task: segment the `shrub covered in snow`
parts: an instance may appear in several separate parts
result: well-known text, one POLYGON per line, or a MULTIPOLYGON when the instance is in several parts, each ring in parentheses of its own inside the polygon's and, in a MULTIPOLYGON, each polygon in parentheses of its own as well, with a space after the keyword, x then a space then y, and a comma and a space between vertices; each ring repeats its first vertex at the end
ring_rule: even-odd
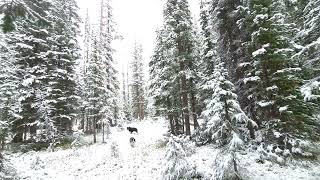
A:
POLYGON ((119 146, 115 141, 113 142, 112 143, 110 147, 110 153, 112 157, 118 158, 120 154, 119 150, 119 146))
POLYGON ((224 179, 231 180, 239 180, 244 178, 244 173, 242 172, 245 172, 244 168, 238 166, 239 162, 237 158, 237 154, 238 150, 242 148, 244 143, 239 137, 238 134, 237 134, 233 132, 232 138, 229 144, 223 148, 220 155, 215 160, 213 164, 213 179, 218 180, 226 180, 224 179))
POLYGON ((192 179, 192 176, 195 175, 195 171, 194 167, 192 167, 191 163, 190 165, 186 159, 187 155, 185 150, 183 147, 181 140, 176 137, 170 137, 167 146, 167 150, 164 162, 162 165, 163 167, 161 176, 162 174, 162 179, 166 180, 181 179, 192 179))
POLYGON ((213 175, 212 179, 217 180, 239 180, 241 179, 241 175, 238 172, 237 165, 238 161, 234 153, 229 153, 225 154, 222 154, 215 160, 213 170, 213 175))

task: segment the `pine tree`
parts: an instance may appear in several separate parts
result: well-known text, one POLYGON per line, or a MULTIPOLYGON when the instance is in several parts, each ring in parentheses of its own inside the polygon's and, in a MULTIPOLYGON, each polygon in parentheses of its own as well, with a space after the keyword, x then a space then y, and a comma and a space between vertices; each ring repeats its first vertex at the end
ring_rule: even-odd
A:
POLYGON ((319 30, 320 18, 319 14, 320 10, 319 8, 320 0, 309 0, 307 1, 297 1, 294 7, 301 8, 300 13, 295 16, 299 23, 300 30, 296 36, 299 52, 295 54, 293 58, 298 60, 300 64, 304 71, 304 75, 305 83, 301 90, 303 94, 306 101, 315 103, 319 105, 319 73, 319 62, 320 56, 319 52, 320 42, 319 35, 320 37, 319 30))
POLYGON ((256 124, 250 120, 242 110, 237 99, 237 96, 234 92, 235 89, 233 83, 227 79, 228 75, 227 71, 224 67, 222 62, 221 64, 216 65, 214 71, 214 77, 212 81, 212 85, 214 90, 211 100, 206 102, 206 110, 203 111, 203 116, 205 119, 205 123, 203 129, 202 137, 204 141, 210 142, 214 142, 221 146, 224 146, 230 143, 235 134, 239 137, 241 137, 246 140, 248 137, 247 128, 247 124, 250 122, 256 124))
POLYGON ((144 81, 144 77, 142 53, 142 45, 137 43, 135 43, 134 47, 133 56, 133 60, 131 66, 133 72, 132 75, 132 84, 131 82, 132 90, 131 88, 132 94, 132 103, 133 117, 140 120, 144 119, 145 113, 145 106, 144 81))
MULTIPOLYGON (((252 27, 253 28, 250 47, 250 52, 252 52, 252 69, 245 80, 246 83, 251 83, 251 93, 250 97, 256 102, 255 110, 257 117, 257 122, 260 127, 266 131, 266 138, 271 141, 275 141, 276 137, 276 133, 280 133, 284 136, 299 138, 314 136, 312 132, 316 132, 315 120, 312 116, 314 108, 303 101, 303 98, 299 90, 303 80, 301 76, 302 69, 299 66, 298 62, 291 59, 293 51, 290 41, 290 26, 285 19, 285 15, 281 13, 285 9, 281 2, 269 0, 264 2, 256 1, 252 1, 250 7, 254 23, 252 27)), ((275 142, 284 148, 286 142, 280 140, 275 142)))
POLYGON ((224 62, 231 77, 232 82, 236 82, 238 78, 236 73, 237 71, 237 66, 241 61, 241 36, 240 38, 241 33, 237 24, 241 18, 239 11, 239 7, 241 4, 240 0, 221 0, 219 1, 212 1, 210 10, 210 14, 214 17, 216 17, 217 29, 219 34, 218 39, 218 52, 222 62, 224 62))
POLYGON ((106 76, 107 92, 108 103, 107 114, 107 118, 110 123, 115 125, 119 115, 119 98, 120 94, 118 94, 119 88, 119 82, 117 78, 117 74, 118 72, 115 67, 116 63, 113 57, 113 50, 111 46, 112 41, 114 36, 114 31, 115 33, 114 26, 112 8, 109 0, 101 0, 100 14, 99 35, 100 39, 99 44, 102 51, 102 55, 103 61, 105 65, 106 76))
MULTIPOLYGON (((48 18, 49 14, 49 9, 53 5, 46 1, 37 2, 29 1, 22 2, 22 1, 11 8, 18 8, 15 6, 22 6, 20 11, 25 12, 22 14, 24 18, 18 18, 15 22, 15 32, 10 33, 10 39, 8 39, 8 44, 11 44, 12 50, 16 52, 16 60, 15 65, 17 68, 16 72, 19 79, 19 100, 20 108, 19 113, 22 118, 17 118, 13 121, 14 141, 16 142, 20 142, 27 139, 27 132, 29 131, 32 137, 34 137, 37 129, 36 124, 40 120, 37 108, 40 106, 36 99, 37 94, 42 86, 47 87, 46 83, 47 71, 47 62, 50 56, 48 52, 50 48, 48 45, 50 34, 48 30, 50 27, 50 23, 48 18), (29 11, 25 10, 30 7, 29 11)), ((14 12, 9 10, 9 14, 14 12)))
POLYGON ((190 114, 189 109, 191 104, 189 100, 191 98, 193 102, 197 101, 190 97, 190 90, 195 91, 192 89, 194 81, 192 81, 194 74, 191 70, 195 65, 193 61, 194 50, 193 37, 194 33, 189 9, 187 1, 183 0, 168 0, 165 6, 164 13, 164 25, 163 30, 160 31, 158 35, 158 42, 153 59, 150 63, 152 76, 155 76, 156 71, 161 71, 153 79, 158 79, 151 85, 154 89, 158 88, 162 90, 154 93, 156 97, 156 103, 160 107, 164 107, 169 118, 172 134, 178 134, 184 132, 188 135, 191 135, 190 120, 190 114), (165 95, 156 95, 160 92, 165 95), (162 84, 158 83, 163 82, 162 84))
POLYGON ((90 58, 91 52, 92 39, 90 19, 88 12, 88 8, 87 10, 86 19, 85 18, 84 43, 83 41, 84 45, 83 53, 82 57, 77 64, 78 69, 77 80, 77 89, 78 93, 81 98, 78 102, 79 102, 80 106, 78 110, 79 110, 80 125, 80 129, 82 129, 85 133, 89 133, 91 129, 90 126, 90 121, 89 121, 87 108, 88 102, 88 95, 86 91, 86 78, 88 71, 88 63, 90 58))
POLYGON ((93 40, 91 56, 88 63, 88 70, 87 68, 88 73, 86 77, 86 91, 88 94, 88 105, 87 109, 88 111, 88 115, 90 119, 93 133, 93 140, 96 144, 96 137, 97 123, 105 118, 103 115, 107 109, 108 102, 106 95, 107 95, 106 78, 105 65, 102 59, 102 51, 99 47, 99 41, 96 35, 93 40))
POLYGON ((203 117, 205 121, 202 131, 199 138, 204 143, 213 142, 223 149, 223 156, 217 159, 216 164, 217 167, 214 171, 214 179, 240 179, 238 170, 236 152, 243 147, 245 141, 248 141, 249 137, 249 133, 247 127, 249 123, 256 125, 252 120, 248 118, 241 108, 236 95, 234 92, 235 88, 232 82, 226 78, 229 78, 227 71, 223 65, 223 63, 219 63, 215 68, 213 73, 212 86, 214 91, 212 95, 211 101, 207 100, 206 102, 207 106, 203 112, 203 117))
POLYGON ((52 58, 49 63, 49 72, 50 76, 49 82, 51 90, 51 94, 50 97, 56 101, 51 103, 54 109, 52 113, 53 119, 57 128, 60 133, 70 133, 72 130, 72 124, 75 118, 76 106, 75 102, 77 102, 75 75, 75 63, 79 56, 79 47, 77 42, 77 38, 80 19, 77 13, 78 9, 77 5, 75 1, 57 0, 53 1, 55 12, 51 14, 54 21, 52 30, 54 34, 52 38, 54 44, 52 50, 54 52, 52 58))
POLYGON ((75 107, 73 104, 75 97, 73 74, 74 69, 73 64, 77 57, 77 40, 76 42, 78 17, 76 13, 77 9, 76 5, 74 1, 44 1, 22 0, 9 3, 5 3, 2 7, 6 21, 2 24, 2 28, 10 35, 7 42, 15 53, 15 66, 17 66, 15 72, 19 81, 17 89, 19 93, 18 102, 20 106, 18 111, 20 116, 12 122, 15 142, 19 142, 24 141, 28 138, 34 139, 42 135, 35 132, 48 132, 57 133, 56 126, 59 134, 71 131, 72 119, 75 107), (13 27, 10 30, 6 27, 13 27), (27 134, 32 135, 27 138, 27 134))
POLYGON ((18 93, 17 88, 19 83, 14 64, 16 63, 14 57, 15 53, 8 45, 6 41, 9 35, 3 34, 0 30, 0 53, 1 51, 0 60, 0 137, 1 149, 3 149, 5 142, 8 137, 10 133, 11 122, 17 118, 20 118, 18 114, 16 114, 18 106, 17 101, 18 93))
POLYGON ((154 100, 155 105, 159 114, 167 116, 169 120, 170 128, 172 134, 176 135, 184 133, 183 123, 181 117, 181 101, 179 92, 180 88, 179 78, 176 76, 178 72, 179 65, 174 61, 172 48, 174 44, 174 39, 169 37, 168 36, 168 31, 164 30, 159 30, 157 37, 157 44, 153 55, 151 60, 149 64, 150 70, 151 79, 150 86, 151 91, 150 93, 154 100))
POLYGON ((191 168, 190 165, 186 159, 186 153, 181 141, 178 138, 174 137, 170 137, 168 142, 167 145, 167 150, 164 163, 163 164, 162 174, 162 178, 166 180, 177 179, 183 179, 181 178, 188 179, 192 179, 195 173, 194 169, 191 168))
POLYGON ((212 84, 214 67, 219 61, 219 56, 217 51, 218 47, 217 40, 218 36, 216 26, 214 20, 216 19, 213 12, 216 6, 212 1, 201 1, 200 22, 202 31, 201 32, 201 50, 200 55, 201 59, 200 60, 201 64, 199 69, 201 74, 200 73, 201 80, 199 83, 201 93, 199 94, 201 103, 201 110, 205 109, 205 101, 210 100, 213 93, 213 88, 212 84))

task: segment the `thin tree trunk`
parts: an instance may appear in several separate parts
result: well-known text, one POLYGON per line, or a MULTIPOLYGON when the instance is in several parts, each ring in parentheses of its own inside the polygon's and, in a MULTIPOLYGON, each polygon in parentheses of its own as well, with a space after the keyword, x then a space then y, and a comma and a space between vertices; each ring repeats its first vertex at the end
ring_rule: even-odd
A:
POLYGON ((85 108, 82 108, 82 118, 80 127, 83 131, 85 128, 85 108))
POLYGON ((175 125, 174 125, 176 133, 176 135, 183 134, 184 132, 184 124, 180 124, 179 119, 179 114, 178 112, 174 112, 174 115, 173 116, 175 125))
POLYGON ((87 113, 86 120, 86 133, 90 133, 91 125, 90 127, 90 122, 88 114, 87 113))
POLYGON ((195 95, 194 87, 192 79, 190 79, 190 83, 191 91, 190 89, 191 101, 191 108, 193 120, 194 128, 195 131, 199 126, 199 124, 197 120, 196 104, 196 100, 197 102, 195 95))
POLYGON ((96 117, 93 117, 93 140, 95 144, 96 142, 96 117))
POLYGON ((23 141, 24 143, 27 139, 28 126, 26 125, 22 126, 24 127, 23 132, 23 141))
POLYGON ((102 123, 102 141, 104 144, 105 140, 105 125, 103 121, 102 123))
POLYGON ((172 111, 172 107, 171 103, 170 98, 167 98, 168 113, 169 123, 170 121, 170 126, 171 134, 176 135, 176 132, 174 127, 174 123, 172 111))
MULTIPOLYGON (((181 80, 181 85, 182 93, 181 91, 182 99, 182 105, 183 109, 182 109, 184 121, 185 121, 185 131, 186 135, 191 135, 190 125, 189 112, 188 106, 189 107, 188 103, 188 99, 187 84, 186 75, 182 75, 181 80)), ((180 65, 183 67, 180 69, 184 70, 184 63, 180 63, 180 65)))

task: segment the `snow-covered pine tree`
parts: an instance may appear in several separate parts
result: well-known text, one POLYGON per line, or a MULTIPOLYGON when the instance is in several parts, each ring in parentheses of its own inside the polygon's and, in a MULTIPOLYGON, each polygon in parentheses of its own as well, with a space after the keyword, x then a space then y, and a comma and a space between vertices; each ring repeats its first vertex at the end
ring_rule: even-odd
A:
POLYGON ((40 89, 36 94, 36 100, 38 104, 37 110, 39 115, 39 121, 37 124, 37 131, 38 131, 35 137, 37 143, 38 142, 43 142, 48 143, 51 150, 53 150, 52 148, 56 145, 56 141, 58 138, 58 134, 52 114, 55 108, 51 105, 56 101, 54 99, 50 99, 50 92, 46 91, 48 87, 44 87, 43 86, 44 90, 40 89))
MULTIPOLYGON (((124 67, 122 70, 122 107, 123 119, 127 120, 128 121, 132 120, 132 116, 131 111, 132 113, 131 107, 129 103, 129 95, 128 88, 129 90, 128 81, 129 83, 128 77, 128 73, 125 72, 124 67)), ((127 71, 129 70, 127 69, 126 69, 127 71)))
MULTIPOLYGON (((1 10, 5 15, 5 20, 1 27, 10 34, 7 42, 15 52, 17 70, 16 70, 19 80, 19 101, 20 107, 19 111, 21 118, 17 118, 13 123, 14 141, 19 142, 35 136, 37 130, 41 127, 36 127, 47 120, 42 119, 48 116, 52 116, 54 123, 59 126, 59 131, 71 130, 71 119, 72 107, 70 98, 75 98, 75 94, 72 87, 73 63, 77 54, 76 38, 77 24, 76 5, 74 1, 45 1, 21 0, 2 4, 1 10), (61 119, 67 119, 68 123, 61 125, 61 119), (50 106, 50 108, 43 108, 43 104, 50 106), (57 97, 59 93, 65 95, 57 97), (10 33, 9 29, 15 32, 10 33), (32 135, 27 138, 27 134, 32 135)), ((42 125, 41 128, 47 127, 42 125)))
POLYGON ((145 103, 144 84, 145 84, 144 79, 143 63, 142 50, 142 45, 136 42, 135 41, 133 55, 133 59, 131 64, 132 74, 131 92, 132 96, 132 103, 133 117, 136 119, 143 120, 145 116, 145 103))
POLYGON ((290 43, 290 32, 292 32, 291 25, 286 22, 286 15, 281 12, 285 12, 284 4, 280 1, 267 0, 263 2, 253 0, 250 5, 250 10, 253 21, 250 49, 252 61, 252 70, 248 72, 248 75, 244 82, 251 84, 251 93, 248 98, 253 98, 256 104, 255 111, 257 119, 255 119, 260 127, 265 130, 265 140, 278 145, 283 149, 290 148, 287 141, 291 138, 302 138, 314 136, 317 131, 318 126, 314 118, 312 118, 313 111, 313 107, 303 101, 303 97, 299 91, 299 87, 301 86, 303 81, 302 76, 302 70, 299 66, 298 62, 290 58, 293 52, 293 49, 290 43), (277 133, 281 134, 280 139, 277 133))
POLYGON ((231 78, 232 82, 236 83, 238 79, 237 70, 238 63, 242 60, 241 51, 242 53, 241 46, 241 37, 242 33, 239 29, 237 22, 241 19, 239 6, 246 1, 234 0, 221 0, 217 1, 212 1, 210 11, 211 16, 216 19, 215 23, 217 24, 217 31, 219 35, 218 38, 218 49, 219 55, 221 59, 225 64, 231 78))
POLYGON ((16 118, 12 125, 13 125, 14 137, 14 142, 21 142, 27 139, 27 133, 30 133, 31 137, 35 136, 39 119, 39 115, 37 109, 39 104, 36 100, 36 93, 43 86, 47 87, 46 83, 47 73, 47 62, 49 58, 49 52, 50 47, 48 47, 50 34, 48 30, 50 27, 50 21, 48 18, 52 4, 47 1, 40 1, 42 2, 27 0, 25 1, 18 1, 12 4, 12 5, 5 13, 5 18, 8 14, 14 22, 14 32, 11 32, 7 42, 13 49, 16 52, 15 57, 16 58, 15 65, 17 68, 16 72, 19 79, 19 98, 20 108, 19 113, 22 118, 16 118), (16 9, 19 13, 15 13, 16 9))
POLYGON ((15 53, 8 45, 6 41, 8 35, 3 33, 1 29, 0 32, 0 87, 0 142, 2 149, 9 134, 11 129, 10 129, 12 121, 17 118, 21 118, 14 112, 17 112, 18 104, 16 103, 18 94, 17 90, 18 84, 18 78, 16 73, 16 69, 14 65, 16 60, 14 59, 15 53))
POLYGON ((214 91, 211 98, 211 101, 206 101, 207 105, 203 113, 203 117, 205 122, 200 135, 200 140, 203 143, 208 143, 212 142, 223 148, 223 155, 215 161, 217 167, 214 171, 214 179, 240 179, 239 175, 236 156, 237 149, 240 149, 249 138, 249 133, 247 127, 249 123, 256 125, 252 120, 248 118, 244 112, 243 112, 237 99, 237 95, 234 93, 235 89, 233 83, 227 79, 229 77, 227 71, 223 65, 223 63, 219 63, 215 68, 213 72, 212 88, 214 91))
POLYGON ((84 43, 83 53, 80 59, 78 60, 77 65, 78 71, 75 72, 79 73, 77 75, 77 93, 81 98, 79 101, 78 116, 81 122, 77 122, 80 127, 81 130, 86 133, 89 133, 91 129, 90 126, 90 122, 88 118, 88 113, 87 109, 88 101, 88 95, 86 91, 86 80, 88 64, 90 58, 92 41, 91 32, 91 27, 89 14, 87 9, 86 17, 85 20, 84 24, 85 24, 84 34, 83 45, 84 43))
POLYGON ((296 16, 300 23, 300 30, 297 34, 297 43, 301 46, 298 46, 299 52, 292 57, 299 60, 301 65, 304 70, 305 80, 305 85, 301 89, 306 101, 316 103, 319 107, 319 102, 320 94, 319 90, 320 84, 320 75, 319 68, 320 52, 319 54, 320 46, 320 32, 319 34, 320 16, 319 14, 320 10, 320 0, 309 0, 307 1, 297 1, 294 7, 299 8, 303 10, 301 13, 296 16), (301 15, 298 19, 298 15, 301 15))
POLYGON ((106 112, 106 119, 113 125, 115 125, 119 115, 119 85, 120 84, 117 77, 118 72, 115 67, 116 63, 113 57, 113 50, 111 46, 115 33, 112 8, 110 0, 101 0, 100 14, 99 35, 100 39, 99 40, 99 45, 101 50, 103 63, 105 64, 106 78, 106 88, 107 86, 106 96, 108 100, 106 112))
POLYGON ((192 178, 195 174, 195 169, 192 168, 188 162, 186 158, 186 153, 181 141, 178 137, 173 137, 173 136, 169 138, 169 142, 167 144, 167 149, 164 162, 162 165, 162 169, 161 176, 162 174, 162 179, 166 180, 181 179, 192 179, 192 178))
POLYGON ((189 67, 190 64, 192 64, 193 43, 192 22, 189 7, 188 1, 184 0, 167 0, 167 7, 164 14, 165 20, 165 25, 172 34, 173 41, 175 42, 175 46, 171 48, 175 50, 173 59, 179 64, 179 70, 176 75, 178 76, 180 83, 179 83, 181 91, 179 92, 181 96, 182 113, 182 117, 184 121, 185 129, 185 135, 191 135, 190 124, 190 117, 188 96, 189 90, 188 82, 189 78, 191 74, 189 67))
POLYGON ((96 131, 97 123, 105 119, 105 114, 108 107, 108 102, 106 82, 106 78, 107 78, 105 69, 105 65, 102 58, 102 49, 100 49, 98 36, 93 34, 93 40, 91 56, 88 63, 86 80, 86 91, 88 94, 88 106, 87 108, 89 120, 90 118, 93 134, 93 140, 96 144, 96 131))
POLYGON ((213 1, 203 0, 205 1, 201 1, 200 8, 200 23, 202 31, 201 32, 201 49, 200 56, 201 56, 199 72, 201 80, 198 84, 200 88, 201 93, 198 95, 200 96, 201 110, 205 109, 205 101, 208 100, 210 101, 213 93, 212 81, 214 80, 213 75, 214 68, 217 63, 219 58, 217 50, 218 46, 217 41, 218 36, 216 27, 214 13, 211 11, 214 11, 216 6, 213 1))
POLYGON ((159 103, 160 107, 164 107, 170 122, 172 133, 179 134, 184 132, 188 135, 191 135, 190 121, 190 98, 194 102, 197 101, 190 97, 190 91, 193 86, 189 83, 193 83, 192 79, 195 74, 192 70, 196 71, 195 67, 191 70, 194 65, 194 50, 193 37, 194 33, 192 23, 188 2, 185 0, 168 0, 165 5, 163 14, 164 18, 164 24, 163 28, 159 33, 157 38, 158 42, 153 59, 150 63, 151 69, 151 74, 159 73, 156 77, 152 77, 154 82, 151 86, 156 89, 159 89, 158 92, 152 93, 157 95, 162 94, 156 100, 156 104, 159 103), (182 120, 184 123, 180 124, 182 120), (161 85, 160 82, 164 82, 161 85), (156 78, 158 82, 155 81, 156 78))
POLYGON ((51 49, 52 57, 48 63, 49 71, 50 98, 56 100, 51 102, 52 108, 53 106, 52 118, 59 133, 65 133, 70 134, 72 131, 72 124, 75 118, 77 97, 76 91, 75 72, 75 64, 80 55, 79 54, 79 48, 77 39, 79 28, 80 19, 77 13, 78 9, 76 2, 73 0, 53 0, 54 11, 51 14, 51 18, 53 22, 51 30, 53 34, 50 40, 52 40, 52 45, 51 49))
POLYGON ((248 134, 246 126, 250 122, 256 124, 252 120, 248 118, 241 108, 237 99, 237 96, 234 92, 235 89, 233 83, 228 79, 228 74, 226 69, 224 68, 223 63, 219 63, 219 64, 215 66, 212 84, 214 92, 211 98, 211 101, 207 101, 206 107, 202 115, 205 120, 203 128, 203 132, 201 135, 203 140, 216 143, 221 146, 224 146, 230 143, 235 134, 240 137, 244 140, 248 140, 248 134))
POLYGON ((167 116, 169 121, 171 133, 175 135, 183 134, 184 130, 184 125, 181 119, 181 104, 179 92, 179 78, 175 77, 178 72, 179 66, 174 60, 173 57, 173 53, 174 39, 169 37, 167 30, 163 29, 157 31, 156 47, 153 55, 151 60, 149 64, 150 74, 150 94, 154 100, 154 105, 156 108, 157 114, 167 116))

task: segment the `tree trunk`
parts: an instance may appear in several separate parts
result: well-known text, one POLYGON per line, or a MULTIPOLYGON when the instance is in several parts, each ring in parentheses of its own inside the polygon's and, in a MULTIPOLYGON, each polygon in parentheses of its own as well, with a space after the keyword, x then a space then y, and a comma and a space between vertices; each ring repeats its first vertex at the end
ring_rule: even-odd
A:
POLYGON ((102 141, 104 144, 105 140, 105 125, 103 121, 102 123, 102 141))
POLYGON ((196 100, 194 88, 193 83, 193 82, 190 78, 190 83, 191 91, 190 89, 191 101, 191 108, 193 120, 194 126, 194 130, 196 130, 199 126, 199 124, 197 120, 197 115, 196 104, 197 100, 196 100))
POLYGON ((90 123, 89 114, 87 114, 86 121, 86 133, 90 133, 89 134, 91 133, 91 127, 90 123))
MULTIPOLYGON (((188 103, 188 99, 187 84, 186 75, 183 74, 181 77, 181 87, 182 93, 181 91, 182 99, 182 105, 183 109, 182 109, 184 121, 185 121, 185 131, 186 135, 191 135, 190 124, 189 114, 189 110, 188 107, 189 107, 188 103)), ((180 69, 184 70, 184 63, 180 63, 180 65, 183 67, 180 69)))
POLYGON ((27 136, 28 130, 29 129, 27 125, 22 126, 24 127, 23 132, 23 141, 25 142, 27 140, 27 136))
POLYGON ((80 129, 84 130, 85 128, 85 108, 82 108, 82 119, 80 123, 81 123, 80 128, 80 129))
POLYGON ((171 134, 176 135, 175 129, 174 127, 174 123, 172 111, 172 107, 171 103, 170 98, 167 98, 168 113, 169 123, 170 121, 170 126, 171 134))
POLYGON ((174 120, 174 124, 175 122, 174 126, 176 133, 176 135, 179 135, 184 133, 184 124, 180 124, 179 119, 179 113, 175 111, 173 116, 174 120))
POLYGON ((93 140, 95 144, 96 142, 96 117, 93 117, 93 140))

